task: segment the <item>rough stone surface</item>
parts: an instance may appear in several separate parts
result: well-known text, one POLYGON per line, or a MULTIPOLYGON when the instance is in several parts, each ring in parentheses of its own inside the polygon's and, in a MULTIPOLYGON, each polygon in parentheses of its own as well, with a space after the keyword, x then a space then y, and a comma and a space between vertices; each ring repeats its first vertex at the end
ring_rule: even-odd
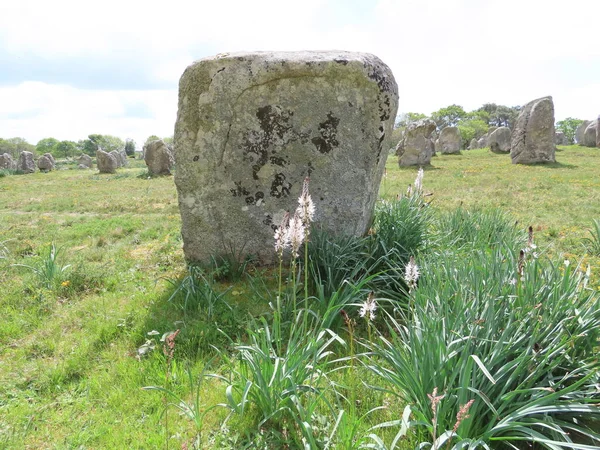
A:
POLYGON ((583 141, 583 144, 587 147, 596 147, 598 130, 598 121, 592 121, 585 130, 583 141))
POLYGON ((190 261, 207 261, 211 255, 226 253, 240 258, 252 254, 262 263, 274 263, 273 232, 286 212, 295 210, 304 177, 310 176, 310 191, 316 207, 316 225, 337 234, 362 235, 369 229, 389 146, 398 100, 397 85, 390 69, 373 55, 347 52, 260 52, 227 54, 200 60, 187 68, 180 80, 178 114, 175 129, 175 180, 178 191, 185 256, 190 261))
POLYGON ((46 172, 54 170, 55 166, 55 161, 52 155, 48 153, 46 153, 38 159, 37 164, 37 165, 40 170, 41 171, 46 172))
POLYGON ((577 127, 575 135, 576 143, 583 146, 584 144, 584 136, 586 128, 593 122, 591 121, 585 120, 577 127))
POLYGON ((402 139, 398 144, 396 148, 396 153, 399 158, 399 166, 423 166, 429 164, 434 151, 434 145, 431 139, 431 134, 436 127, 435 122, 430 119, 422 119, 409 125, 405 131, 402 139))
POLYGON ((555 144, 558 145, 564 146, 569 144, 568 140, 565 134, 562 132, 557 131, 556 133, 555 131, 555 144))
POLYGON ((78 164, 77 168, 81 170, 85 170, 90 169, 90 167, 84 164, 78 164))
POLYGON ((488 141, 488 145, 491 151, 495 153, 509 153, 511 148, 511 130, 507 127, 499 127, 492 132, 489 136, 488 141))
POLYGON ((162 140, 154 140, 144 146, 144 159, 149 171, 152 175, 170 175, 174 162, 172 152, 162 140))
POLYGON ((127 162, 126 159, 126 154, 124 157, 124 154, 116 150, 112 150, 109 154, 111 154, 115 159, 117 163, 117 168, 120 168, 125 166, 127 162))
POLYGON ((35 164, 34 160, 33 153, 27 151, 23 151, 19 156, 17 165, 17 169, 25 173, 31 173, 35 172, 35 164))
POLYGON ((82 154, 77 160, 78 165, 82 165, 86 167, 87 168, 91 168, 93 164, 92 162, 92 158, 88 155, 86 154, 82 154))
POLYGON ((485 135, 478 140, 478 148, 483 148, 487 147, 487 136, 485 135))
POLYGON ((525 164, 555 162, 555 145, 554 108, 552 97, 550 96, 534 100, 528 103, 521 109, 514 128, 511 139, 511 148, 510 152, 513 164, 525 164))
POLYGON ((478 140, 475 138, 473 138, 470 142, 469 146, 469 150, 471 150, 478 149, 479 147, 478 140))
POLYGON ((596 121, 597 125, 596 136, 596 147, 600 148, 600 116, 598 116, 598 118, 596 121))
POLYGON ((16 169, 16 161, 13 160, 12 156, 8 153, 2 153, 4 154, 0 154, 0 169, 9 169, 13 170, 16 169))
POLYGON ((436 144, 436 151, 439 151, 443 154, 456 154, 460 153, 461 145, 461 135, 459 129, 456 127, 446 127, 441 130, 439 138, 439 148, 436 144))
POLYGON ((119 166, 117 159, 113 153, 114 152, 108 153, 102 150, 98 150, 96 153, 97 166, 100 173, 116 173, 116 170, 119 166))

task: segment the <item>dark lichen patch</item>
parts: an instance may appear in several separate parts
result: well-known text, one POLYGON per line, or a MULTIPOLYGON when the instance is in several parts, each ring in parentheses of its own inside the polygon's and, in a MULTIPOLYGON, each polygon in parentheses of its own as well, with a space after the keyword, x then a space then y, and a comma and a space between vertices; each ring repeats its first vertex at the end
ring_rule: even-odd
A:
POLYGON ((344 59, 334 59, 335 62, 339 64, 346 65, 348 64, 348 61, 344 59))
MULTIPOLYGON (((293 115, 293 111, 283 109, 277 106, 268 105, 257 109, 256 116, 259 122, 260 131, 253 130, 247 131, 243 137, 242 144, 242 151, 244 161, 252 163, 253 179, 258 180, 258 174, 262 167, 268 163, 273 154, 278 150, 272 147, 276 144, 284 145, 294 137, 290 120, 293 115)), ((287 162, 282 158, 276 159, 278 165, 282 166, 287 162)))
POLYGON ((244 186, 243 188, 241 181, 236 181, 235 183, 234 181, 235 187, 235 188, 230 189, 230 193, 231 192, 233 197, 240 197, 247 196, 251 193, 244 186))
POLYGON ((312 138, 311 141, 315 146, 319 152, 325 154, 331 151, 339 145, 337 138, 337 128, 341 119, 334 116, 332 112, 327 113, 327 120, 319 124, 319 132, 320 136, 312 138))
POLYGON ((272 227, 276 225, 273 224, 273 220, 271 215, 267 215, 263 221, 263 224, 268 226, 271 225, 272 227))
POLYGON ((285 167, 288 163, 289 164, 288 160, 282 157, 276 156, 271 156, 270 159, 269 158, 271 164, 276 165, 281 167, 285 167))
POLYGON ((195 155, 197 156, 194 156, 193 161, 195 162, 199 161, 199 155, 195 155))
POLYGON ((286 181, 286 176, 282 173, 276 173, 271 185, 270 196, 277 198, 287 197, 290 195, 290 191, 292 184, 286 181))

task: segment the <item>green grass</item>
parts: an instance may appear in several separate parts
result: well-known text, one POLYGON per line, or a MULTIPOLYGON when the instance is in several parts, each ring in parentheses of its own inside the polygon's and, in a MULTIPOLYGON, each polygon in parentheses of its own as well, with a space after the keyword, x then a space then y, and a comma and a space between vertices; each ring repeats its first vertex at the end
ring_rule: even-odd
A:
MULTIPOLYGON (((96 171, 59 170, 46 174, 16 175, 8 173, 0 178, 0 406, 0 448, 160 448, 165 446, 164 399, 160 391, 143 391, 144 386, 164 386, 166 362, 159 339, 163 333, 180 329, 169 388, 180 398, 193 405, 198 394, 200 409, 226 402, 226 382, 215 378, 205 380, 197 393, 189 387, 188 370, 197 375, 207 370, 226 376, 241 342, 250 342, 246 328, 252 326, 251 317, 270 311, 277 284, 273 271, 249 268, 252 277, 229 282, 227 277, 212 282, 211 289, 187 296, 178 283, 188 274, 182 254, 177 199, 172 177, 146 178, 140 161, 132 161, 132 166, 113 175, 99 175, 96 171), (41 283, 35 272, 17 265, 40 266, 53 244, 60 249, 58 265, 68 266, 57 283, 41 283), (138 357, 138 349, 148 341, 157 347, 148 356, 138 357), (217 354, 208 370, 204 365, 217 354), (221 356, 210 346, 226 353, 221 356), (148 335, 155 329, 160 336, 148 335)), ((600 150, 575 147, 560 147, 556 164, 545 166, 514 166, 507 155, 495 155, 484 149, 435 157, 425 172, 424 189, 435 215, 425 243, 418 245, 431 253, 452 251, 466 256, 476 248, 491 251, 500 243, 523 242, 526 226, 533 225, 536 244, 553 257, 570 259, 583 272, 590 264, 592 288, 600 290, 600 257, 589 254, 584 244, 595 219, 600 219, 600 150), (494 225, 502 220, 518 222, 514 230, 494 225), (469 230, 470 224, 485 231, 469 230)), ((331 363, 326 374, 336 391, 326 390, 324 396, 331 406, 325 407, 312 395, 316 405, 309 417, 322 438, 336 431, 339 441, 352 442, 353 433, 365 437, 371 426, 400 418, 410 397, 371 389, 369 371, 361 366, 348 371, 347 346, 332 344, 335 355, 343 360, 331 363), (386 403, 386 410, 368 411, 386 403)), ((269 430, 268 435, 247 435, 261 414, 252 408, 243 416, 232 415, 224 432, 219 426, 231 411, 222 406, 204 417, 203 448, 243 448, 244 443, 274 440, 270 433, 282 432, 276 439, 294 441, 285 431, 269 430)), ((416 170, 397 167, 396 158, 390 157, 380 195, 391 200, 415 180, 416 170)), ((169 446, 176 449, 197 439, 197 424, 169 408, 169 446)), ((356 328, 356 354, 365 350, 365 328, 360 322, 356 328)), ((335 331, 347 344, 351 336, 340 320, 335 331)), ((425 438, 420 433, 403 442, 401 448, 410 448, 425 438)), ((377 433, 388 443, 398 430, 383 428, 377 433)), ((284 406, 306 416, 290 394, 284 406)))

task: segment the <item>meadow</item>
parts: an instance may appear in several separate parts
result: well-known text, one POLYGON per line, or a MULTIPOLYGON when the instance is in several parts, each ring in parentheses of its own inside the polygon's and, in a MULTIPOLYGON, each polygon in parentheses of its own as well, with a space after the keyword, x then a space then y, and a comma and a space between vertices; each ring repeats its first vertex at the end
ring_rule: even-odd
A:
POLYGON ((0 173, 0 449, 229 448, 370 448, 385 449, 516 448, 591 449, 600 447, 600 363, 597 358, 600 332, 600 224, 600 159, 598 148, 560 147, 555 165, 513 166, 509 157, 482 149, 434 157, 424 174, 422 191, 413 187, 417 170, 398 167, 395 156, 389 157, 371 234, 363 238, 334 238, 314 228, 298 259, 274 268, 253 267, 252 261, 217 260, 205 267, 187 268, 183 256, 176 192, 172 177, 149 177, 142 162, 136 160, 113 176, 78 170, 64 161, 55 172, 26 175, 0 173), (419 269, 410 276, 406 268, 415 262, 419 269))

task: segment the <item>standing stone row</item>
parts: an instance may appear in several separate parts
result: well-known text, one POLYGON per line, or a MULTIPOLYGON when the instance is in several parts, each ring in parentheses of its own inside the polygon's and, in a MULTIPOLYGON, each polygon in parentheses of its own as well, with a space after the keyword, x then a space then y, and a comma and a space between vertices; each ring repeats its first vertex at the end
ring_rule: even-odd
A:
POLYGON ((589 121, 585 121, 577 128, 576 133, 576 139, 578 144, 588 147, 600 147, 600 115, 597 120, 589 121))

